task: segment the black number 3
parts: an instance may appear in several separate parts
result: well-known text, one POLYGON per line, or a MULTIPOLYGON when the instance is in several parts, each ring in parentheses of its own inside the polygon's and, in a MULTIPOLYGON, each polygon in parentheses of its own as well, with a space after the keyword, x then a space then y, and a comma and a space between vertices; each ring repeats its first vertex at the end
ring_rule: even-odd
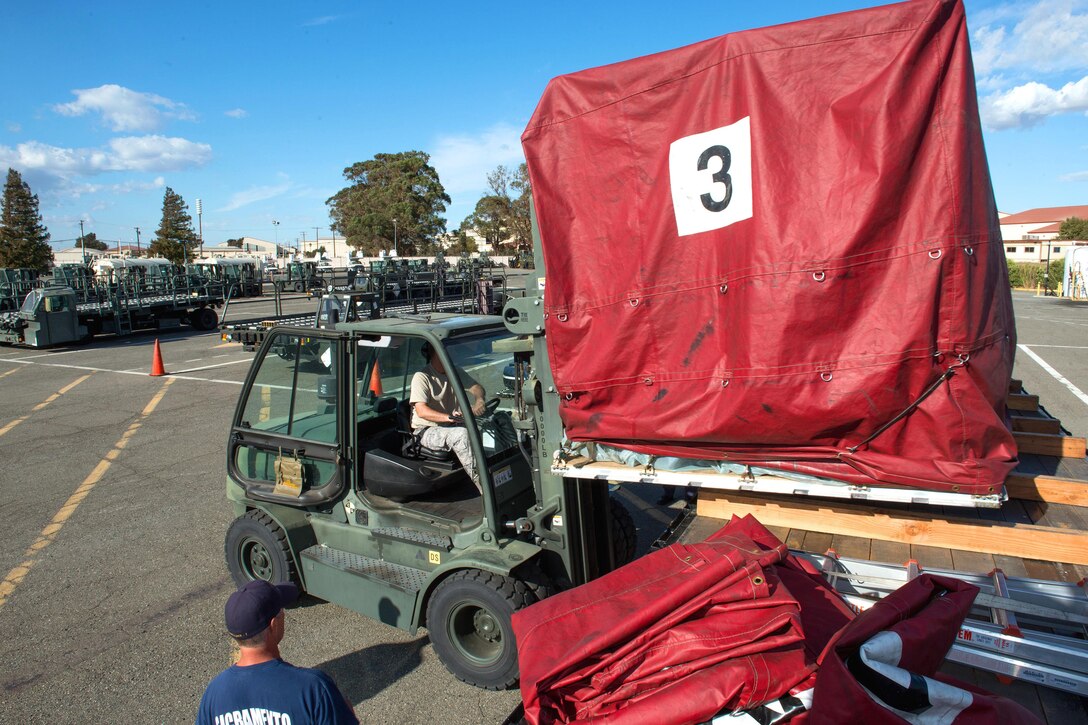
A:
POLYGON ((724 211, 731 201, 732 191, 732 181, 728 173, 731 161, 731 154, 727 147, 720 145, 715 145, 705 150, 699 157, 697 169, 704 172, 707 168, 709 160, 714 157, 720 158, 722 162, 722 168, 711 176, 715 183, 723 184, 725 188, 724 198, 719 201, 714 199, 710 193, 701 194, 701 202, 708 211, 717 212, 724 211))

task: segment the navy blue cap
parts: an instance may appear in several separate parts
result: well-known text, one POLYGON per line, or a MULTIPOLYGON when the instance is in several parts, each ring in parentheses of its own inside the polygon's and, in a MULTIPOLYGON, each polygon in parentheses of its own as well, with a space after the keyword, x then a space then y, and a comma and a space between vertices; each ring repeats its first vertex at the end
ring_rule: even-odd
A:
POLYGON ((225 604, 225 621, 227 630, 235 639, 248 639, 264 631, 284 607, 292 604, 298 599, 298 589, 294 583, 272 584, 264 580, 253 580, 248 582, 230 596, 225 604))

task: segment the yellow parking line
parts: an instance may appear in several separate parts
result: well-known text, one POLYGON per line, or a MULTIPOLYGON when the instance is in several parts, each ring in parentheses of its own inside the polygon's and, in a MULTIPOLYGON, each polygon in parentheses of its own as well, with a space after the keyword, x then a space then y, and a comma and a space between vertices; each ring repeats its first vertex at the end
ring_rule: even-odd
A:
POLYGON ((21 423, 28 419, 30 415, 41 410, 91 376, 90 373, 77 379, 57 392, 49 396, 46 400, 32 408, 31 412, 26 415, 11 421, 0 429, 0 436, 4 435, 21 423))
MULTIPOLYGON (((133 422, 113 447, 84 480, 57 512, 51 521, 43 529, 37 538, 24 552, 24 561, 12 569, 0 584, 0 609, 2 609, 10 595, 23 580, 38 561, 37 555, 52 543, 56 536, 78 507, 105 474, 146 418, 153 412, 164 396, 173 379, 167 379, 162 387, 145 407, 137 420, 133 422)), ((80 380, 67 387, 74 387, 80 380)))
POLYGON ((2 373, 0 373, 0 378, 3 378, 8 376, 20 369, 18 368, 12 368, 12 369, 2 373))

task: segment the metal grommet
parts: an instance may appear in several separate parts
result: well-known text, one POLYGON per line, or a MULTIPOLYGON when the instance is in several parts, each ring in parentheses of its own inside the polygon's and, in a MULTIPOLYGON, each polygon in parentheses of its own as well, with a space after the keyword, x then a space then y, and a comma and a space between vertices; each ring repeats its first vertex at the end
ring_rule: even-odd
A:
POLYGON ((721 385, 722 389, 728 387, 730 383, 730 379, 723 379, 721 385))
POLYGON ((820 374, 820 379, 826 382, 830 382, 833 378, 833 374, 830 372, 824 372, 820 374))
POLYGON ((564 395, 564 399, 568 401, 573 400, 573 393, 569 392, 564 395))
POLYGON ((728 290, 728 283, 724 283, 720 285, 719 290, 721 294, 726 294, 728 290))
POLYGON ((753 584, 757 586, 763 585, 764 581, 764 580, 761 576, 757 576, 752 579, 753 584))
POLYGON ((632 298, 628 300, 631 307, 635 307, 638 306, 639 302, 638 298, 632 298))
POLYGON ((817 282, 823 282, 826 277, 825 272, 819 271, 812 274, 813 279, 817 282))
POLYGON ((973 256, 973 248, 969 246, 968 246, 964 248, 964 252, 969 256, 973 256))
POLYGON ((653 384, 653 378, 649 377, 647 377, 643 379, 643 383, 648 386, 653 384))
POLYGON ((935 260, 940 258, 943 252, 940 248, 936 250, 932 250, 927 253, 930 258, 935 260))
POLYGON ((561 322, 566 322, 568 319, 568 315, 564 313, 562 313, 557 315, 557 320, 561 322))

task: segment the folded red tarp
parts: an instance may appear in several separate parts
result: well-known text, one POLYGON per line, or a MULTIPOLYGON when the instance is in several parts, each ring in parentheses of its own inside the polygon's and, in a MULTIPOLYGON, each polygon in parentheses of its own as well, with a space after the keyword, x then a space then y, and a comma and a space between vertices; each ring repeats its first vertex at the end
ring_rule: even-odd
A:
POLYGON ((753 463, 859 483, 985 494, 999 491, 1017 453, 1003 413, 1016 342, 1004 253, 983 144, 963 7, 959 0, 920 0, 764 29, 735 33, 680 49, 557 78, 550 83, 523 136, 546 265, 545 327, 567 435, 654 454, 753 463))
POLYGON ((603 721, 622 725, 702 723, 725 711, 748 711, 737 723, 758 722, 839 723, 1034 723, 1036 718, 1018 705, 936 672, 952 645, 979 589, 959 580, 921 575, 856 617, 811 565, 788 554, 786 547, 752 517, 735 518, 702 544, 674 545, 641 558, 597 580, 549 598, 513 614, 513 625, 518 644, 525 721, 533 725, 603 721))
POLYGON ((581 722, 604 717, 611 723, 664 723, 701 722, 725 708, 742 709, 784 696, 812 677, 817 656, 836 631, 850 620, 851 612, 817 572, 787 554, 786 547, 751 517, 736 519, 703 544, 669 546, 594 581, 514 613, 513 624, 518 643, 525 717, 530 723, 581 722))

